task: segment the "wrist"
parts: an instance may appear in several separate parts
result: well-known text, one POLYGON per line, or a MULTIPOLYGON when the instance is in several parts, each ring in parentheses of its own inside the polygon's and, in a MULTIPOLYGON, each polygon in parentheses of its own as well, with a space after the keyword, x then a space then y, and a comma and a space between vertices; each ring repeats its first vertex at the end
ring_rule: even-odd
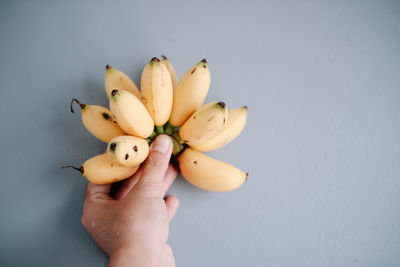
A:
POLYGON ((145 267, 150 267, 157 266, 160 250, 156 246, 152 246, 143 246, 135 248, 124 248, 114 252, 112 255, 110 255, 109 267, 126 267, 130 266, 145 267))

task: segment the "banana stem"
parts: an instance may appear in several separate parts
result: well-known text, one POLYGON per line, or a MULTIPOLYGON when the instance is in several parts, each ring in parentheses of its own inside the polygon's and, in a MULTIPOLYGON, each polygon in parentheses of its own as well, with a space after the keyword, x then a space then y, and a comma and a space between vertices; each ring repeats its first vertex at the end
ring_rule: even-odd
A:
POLYGON ((171 135, 171 139, 173 144, 173 149, 172 154, 175 155, 179 154, 182 150, 184 148, 182 144, 177 140, 173 137, 171 135))
POLYGON ((157 135, 156 131, 151 132, 153 133, 147 138, 150 139, 154 139, 157 135))
POLYGON ((157 134, 164 134, 164 130, 163 126, 156 126, 156 130, 157 134))
POLYGON ((179 132, 174 132, 172 135, 179 143, 183 145, 184 143, 184 142, 180 137, 179 132))
POLYGON ((168 121, 166 125, 165 133, 169 135, 173 135, 172 134, 174 130, 174 128, 168 121))

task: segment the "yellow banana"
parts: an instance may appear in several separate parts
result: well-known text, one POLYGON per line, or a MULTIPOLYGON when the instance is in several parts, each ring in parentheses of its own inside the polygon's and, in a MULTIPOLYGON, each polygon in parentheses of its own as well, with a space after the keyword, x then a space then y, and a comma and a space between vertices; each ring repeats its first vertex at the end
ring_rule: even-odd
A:
POLYGON ((146 158, 149 152, 149 146, 147 141, 141 138, 136 137, 132 136, 119 136, 112 139, 108 145, 107 149, 107 153, 113 162, 126 166, 136 166, 141 164, 146 158))
POLYGON ((121 90, 125 90, 133 94, 138 98, 140 99, 140 93, 137 87, 131 79, 124 73, 114 68, 109 65, 106 65, 105 82, 105 87, 107 96, 109 99, 111 95, 111 91, 115 89, 121 90))
POLYGON ((234 190, 243 184, 247 179, 247 173, 231 165, 209 157, 200 152, 190 148, 187 148, 178 158, 179 166, 183 177, 190 183, 200 188, 211 191, 218 192, 234 190))
POLYGON ((174 91, 173 106, 169 123, 176 127, 180 126, 195 112, 200 108, 205 99, 209 89, 210 83, 210 73, 207 62, 204 58, 202 61, 195 65, 186 72, 182 77, 176 87, 174 91))
POLYGON ((172 108, 173 96, 173 89, 172 85, 171 76, 166 65, 160 62, 159 58, 154 57, 145 67, 142 74, 141 81, 141 99, 143 103, 152 117, 155 125, 160 126, 164 125, 168 120, 170 116, 172 108))
POLYGON ((161 62, 166 66, 170 74, 173 87, 174 88, 176 87, 177 79, 176 72, 172 65, 166 56, 162 55, 161 57, 163 58, 161 62))
POLYGON ((207 104, 194 113, 182 126, 179 131, 179 135, 184 142, 190 146, 198 145, 206 142, 213 138, 222 130, 225 125, 228 118, 228 112, 225 103, 221 102, 212 102, 207 104))
POLYGON ((110 104, 110 108, 116 119, 119 125, 126 133, 140 137, 147 138, 153 132, 154 126, 153 120, 148 112, 145 107, 140 100, 128 91, 114 89, 111 92, 110 104))
POLYGON ((65 166, 62 168, 73 168, 78 171, 90 181, 96 184, 107 184, 117 182, 125 179, 129 177, 135 173, 140 166, 139 165, 130 167, 120 165, 113 162, 108 155, 104 153, 93 157, 88 160, 79 168, 72 166, 65 166))
POLYGON ((240 134, 244 127, 246 123, 247 117, 247 106, 243 106, 245 107, 233 109, 228 111, 228 119, 226 124, 222 130, 213 138, 206 142, 198 145, 192 145, 192 149, 193 148, 199 151, 208 151, 216 149, 221 147, 226 144, 230 142, 240 134))
POLYGON ((72 105, 74 101, 80 105, 81 109, 82 122, 87 130, 93 135, 97 138, 104 142, 108 143, 112 138, 125 134, 125 132, 119 127, 110 110, 100 106, 83 104, 74 98, 71 102, 70 106, 72 114, 74 111, 72 105))

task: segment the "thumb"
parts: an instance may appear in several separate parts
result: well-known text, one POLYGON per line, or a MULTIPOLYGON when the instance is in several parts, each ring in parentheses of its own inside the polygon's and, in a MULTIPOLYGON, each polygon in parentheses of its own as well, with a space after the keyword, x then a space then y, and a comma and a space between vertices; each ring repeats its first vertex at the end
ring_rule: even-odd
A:
POLYGON ((160 197, 162 198, 162 182, 165 172, 167 171, 172 151, 172 141, 168 135, 158 135, 151 145, 149 155, 144 163, 142 167, 142 174, 140 179, 137 185, 146 195, 160 197))

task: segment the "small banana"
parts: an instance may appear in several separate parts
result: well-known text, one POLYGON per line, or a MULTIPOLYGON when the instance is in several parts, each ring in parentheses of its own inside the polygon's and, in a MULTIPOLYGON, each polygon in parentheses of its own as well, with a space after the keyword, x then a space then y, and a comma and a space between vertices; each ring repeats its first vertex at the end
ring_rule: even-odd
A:
POLYGON ((247 179, 247 173, 231 165, 209 157, 200 152, 190 148, 187 148, 178 158, 179 166, 183 177, 190 183, 200 188, 207 190, 216 192, 229 191, 233 190, 241 186, 247 179))
POLYGON ((216 136, 224 127, 228 118, 228 112, 225 103, 221 102, 212 102, 207 104, 194 113, 182 126, 179 131, 179 135, 184 142, 190 146, 193 146, 205 143, 216 136))
POLYGON ((186 72, 182 77, 176 87, 174 91, 173 106, 170 119, 169 120, 170 124, 176 127, 180 126, 197 110, 201 107, 205 99, 209 89, 210 83, 210 73, 207 62, 204 58, 202 61, 195 65, 186 72))
POLYGON ((106 65, 105 80, 105 87, 107 96, 109 99, 111 95, 111 91, 115 89, 121 90, 125 90, 133 94, 138 98, 140 99, 140 93, 137 87, 131 79, 124 73, 119 70, 114 68, 109 65, 106 65))
POLYGON ((207 151, 214 150, 221 147, 230 142, 234 139, 240 134, 244 127, 246 123, 247 117, 247 106, 240 108, 232 109, 228 111, 228 119, 226 124, 222 130, 213 138, 206 142, 198 145, 194 145, 191 147, 199 151, 207 151))
POLYGON ((107 148, 107 153, 113 162, 126 166, 136 166, 141 164, 146 158, 149 152, 149 146, 146 140, 137 137, 131 136, 118 136, 110 141, 107 148))
POLYGON ((166 66, 170 74, 173 87, 174 88, 176 87, 177 79, 176 71, 175 70, 170 62, 166 56, 162 55, 161 57, 163 58, 161 62, 166 66))
POLYGON ((79 104, 81 109, 81 113, 82 121, 86 129, 93 135, 97 138, 104 142, 108 143, 112 139, 118 136, 126 134, 119 126, 116 121, 113 117, 111 111, 103 107, 95 105, 90 105, 84 104, 74 98, 71 101, 70 107, 73 114, 74 112, 72 105, 74 101, 79 104))
POLYGON ((154 126, 153 120, 148 112, 145 107, 139 99, 128 91, 114 89, 111 92, 110 104, 110 108, 116 119, 119 125, 126 133, 140 137, 147 138, 153 132, 154 126))
POLYGON ((170 74, 166 65, 160 62, 159 58, 153 57, 150 61, 145 67, 142 74, 141 81, 141 99, 143 103, 152 117, 155 125, 160 126, 164 125, 168 120, 170 116, 172 108, 173 96, 173 88, 170 74))
POLYGON ((90 181, 96 184, 107 184, 117 182, 125 179, 131 176, 137 171, 140 166, 139 165, 130 167, 120 165, 113 162, 108 155, 104 153, 93 157, 88 160, 79 168, 72 166, 65 166, 62 168, 73 168, 78 171, 90 181))

